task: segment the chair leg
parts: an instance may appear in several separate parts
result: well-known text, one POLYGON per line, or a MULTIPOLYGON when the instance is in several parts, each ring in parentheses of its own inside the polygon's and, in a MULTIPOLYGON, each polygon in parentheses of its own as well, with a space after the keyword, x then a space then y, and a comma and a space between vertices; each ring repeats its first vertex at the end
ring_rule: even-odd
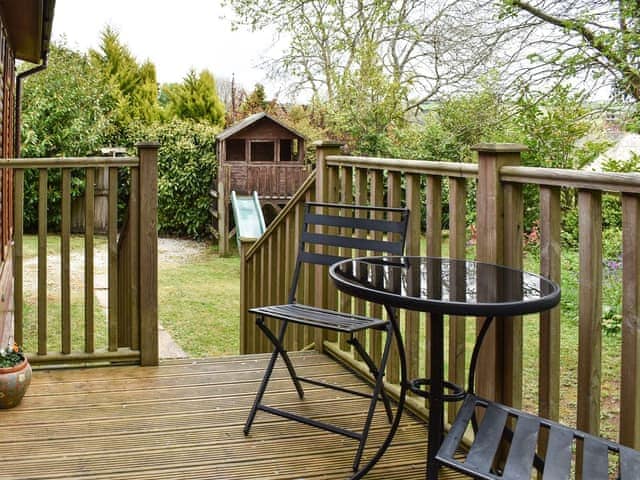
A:
POLYGON ((279 354, 283 357, 290 375, 293 381, 299 396, 303 399, 304 392, 297 378, 295 371, 287 354, 282 347, 282 341, 286 332, 287 322, 283 320, 277 339, 273 334, 264 324, 264 318, 260 315, 256 320, 257 325, 264 331, 266 335, 274 344, 274 349, 271 356, 255 398, 254 402, 244 427, 244 436, 248 435, 258 409, 261 403, 279 354))
MULTIPOLYGON (((380 364, 375 377, 375 383, 365 423, 362 431, 362 435, 353 463, 353 470, 357 472, 361 460, 372 422, 378 400, 381 395, 383 399, 387 399, 383 388, 383 381, 384 377, 393 337, 393 330, 389 327, 386 329, 387 333, 384 349, 382 355, 380 364)), ((389 405, 388 415, 392 416, 389 405)), ((386 401, 384 406, 387 407, 386 401)))
POLYGON ((300 399, 304 399, 304 391, 299 380, 292 362, 291 361, 287 351, 283 347, 282 343, 288 322, 283 320, 279 334, 277 338, 264 323, 264 318, 260 317, 256 322, 259 328, 263 331, 265 335, 274 345, 276 352, 279 353, 285 363, 290 376, 300 399))
MULTIPOLYGON (((347 342, 354 347, 357 352, 362 358, 367 365, 374 379, 378 377, 379 371, 374 361, 356 337, 351 337, 347 342)), ((381 396, 385 409, 389 423, 393 423, 393 414, 390 401, 386 393, 383 388, 381 391, 381 396)), ((387 336, 391 335, 391 326, 386 327, 387 336)))

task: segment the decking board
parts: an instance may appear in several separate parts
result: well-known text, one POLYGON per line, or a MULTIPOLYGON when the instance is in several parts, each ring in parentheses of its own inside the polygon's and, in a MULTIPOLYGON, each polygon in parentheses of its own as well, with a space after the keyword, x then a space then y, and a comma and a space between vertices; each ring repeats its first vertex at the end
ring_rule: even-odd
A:
MULTIPOLYGON (((85 369, 35 371, 28 394, 19 407, 0 412, 0 424, 12 433, 0 437, 0 450, 4 459, 0 479, 125 479, 129 480, 174 479, 284 480, 289 479, 347 479, 351 472, 350 467, 356 446, 355 441, 260 412, 248 437, 243 436, 242 428, 268 358, 264 354, 216 359, 167 361, 156 367, 109 367, 85 369)), ((358 428, 368 400, 308 385, 305 401, 299 401, 283 366, 279 364, 265 399, 267 403, 350 428, 358 428)), ((426 447, 426 427, 419 421, 406 414, 392 445, 383 459, 366 477, 372 480, 423 479, 426 447)), ((366 390, 362 381, 324 355, 308 352, 292 354, 301 373, 366 390)), ((388 428, 382 407, 374 422, 365 460, 384 437, 388 428)), ((442 478, 454 478, 451 472, 443 472, 442 478)))

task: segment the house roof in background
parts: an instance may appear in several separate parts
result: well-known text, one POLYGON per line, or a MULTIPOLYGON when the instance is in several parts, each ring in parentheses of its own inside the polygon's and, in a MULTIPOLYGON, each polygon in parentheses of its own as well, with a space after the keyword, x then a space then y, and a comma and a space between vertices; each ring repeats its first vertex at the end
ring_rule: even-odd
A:
POLYGON ((0 12, 4 20, 7 30, 10 44, 15 54, 15 58, 33 63, 39 63, 46 57, 49 47, 55 4, 55 0, 0 0, 0 12))
POLYGON ((304 135, 293 129, 279 120, 271 116, 264 112, 260 112, 246 117, 246 118, 226 129, 216 136, 216 140, 224 140, 233 135, 257 122, 259 119, 267 118, 277 124, 301 138, 305 139, 304 135))
POLYGON ((610 160, 615 160, 619 162, 626 162, 630 160, 635 156, 640 155, 640 135, 635 133, 626 132, 619 136, 619 137, 611 147, 601 154, 592 162, 584 168, 586 170, 599 172, 603 171, 603 165, 610 160))

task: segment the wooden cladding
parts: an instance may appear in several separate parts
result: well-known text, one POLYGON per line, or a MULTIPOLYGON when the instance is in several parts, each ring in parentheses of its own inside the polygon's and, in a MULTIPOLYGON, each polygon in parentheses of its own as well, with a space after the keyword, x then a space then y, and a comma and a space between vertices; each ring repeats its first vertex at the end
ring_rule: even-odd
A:
MULTIPOLYGON (((604 191, 618 193, 622 200, 623 244, 623 308, 620 391, 620 442, 636 449, 640 448, 640 229, 640 174, 607 174, 519 166, 521 145, 481 145, 474 148, 478 153, 478 164, 339 156, 335 145, 318 145, 315 176, 306 182, 257 243, 243 251, 241 271, 241 353, 265 352, 271 349, 246 311, 253 306, 286 302, 286 290, 281 286, 291 283, 291 266, 299 237, 302 202, 308 200, 408 207, 411 212, 406 250, 407 255, 447 255, 458 259, 477 253, 479 259, 523 267, 523 185, 530 184, 539 189, 540 273, 561 283, 561 193, 567 189, 578 191, 580 285, 578 313, 579 353, 577 399, 577 427, 599 435, 600 404, 602 304, 602 242, 601 195, 604 191), (478 215, 475 226, 466 225, 467 206, 474 203, 478 215), (448 242, 448 254, 443 248, 448 242)), ((519 407, 523 397, 523 323, 538 321, 538 414, 557 421, 560 407, 560 366, 561 323, 560 306, 548 312, 525 318, 498 319, 485 343, 477 378, 484 395, 519 407)), ((354 313, 381 314, 380 307, 336 293, 325 271, 306 272, 301 301, 354 313)), ((425 353, 431 346, 426 314, 402 311, 400 317, 406 345, 409 378, 423 376, 428 367, 425 353)), ((469 330, 477 328, 472 318, 449 317, 447 331, 448 379, 463 384, 470 353, 467 342, 469 330)), ((288 350, 307 348, 328 351, 365 375, 366 369, 342 337, 331 338, 298 326, 286 340, 288 350)), ((389 363, 387 388, 392 393, 399 391, 397 359, 389 363)), ((375 353, 380 341, 374 334, 360 340, 375 353)), ((412 397, 408 403, 419 412, 426 404, 412 397)), ((456 405, 450 405, 449 418, 456 413, 456 405)))
POLYGON ((157 145, 139 145, 140 157, 69 159, 12 159, 0 161, 0 167, 13 168, 15 176, 15 239, 14 262, 15 288, 15 342, 36 346, 28 355, 31 363, 83 363, 99 361, 122 362, 139 362, 145 365, 157 365, 157 145), (25 313, 23 224, 24 214, 24 173, 27 168, 37 169, 38 201, 36 324, 35 330, 25 331, 25 313), (72 261, 71 208, 71 184, 75 179, 85 183, 84 203, 83 264, 84 275, 79 275, 72 261), (52 237, 48 231, 47 194, 50 180, 49 174, 53 169, 60 170, 61 213, 59 239, 60 246, 58 258, 50 252, 52 237), (107 209, 107 233, 105 238, 98 240, 95 235, 95 185, 97 176, 104 169, 108 178, 107 209), (130 187, 126 217, 123 224, 118 225, 118 174, 128 174, 130 187), (106 243, 106 269, 104 281, 96 282, 98 244, 106 243), (51 310, 51 283, 59 285, 59 311, 53 314, 51 310), (84 289, 73 288, 72 273, 82 278, 84 289), (60 265, 58 278, 50 278, 57 271, 56 264, 60 265), (106 293, 101 302, 95 297, 106 293))

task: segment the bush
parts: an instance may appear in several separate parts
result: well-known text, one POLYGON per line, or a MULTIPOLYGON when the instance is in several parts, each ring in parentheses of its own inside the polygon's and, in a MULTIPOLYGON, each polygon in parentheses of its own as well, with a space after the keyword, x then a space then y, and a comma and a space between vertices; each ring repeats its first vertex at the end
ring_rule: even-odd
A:
POLYGON ((210 236, 212 231, 212 217, 210 211, 213 199, 208 195, 218 168, 215 153, 215 136, 220 129, 205 124, 175 119, 165 124, 155 124, 136 133, 134 143, 141 140, 160 142, 158 166, 159 173, 158 186, 158 220, 160 233, 165 234, 200 239, 210 236))

